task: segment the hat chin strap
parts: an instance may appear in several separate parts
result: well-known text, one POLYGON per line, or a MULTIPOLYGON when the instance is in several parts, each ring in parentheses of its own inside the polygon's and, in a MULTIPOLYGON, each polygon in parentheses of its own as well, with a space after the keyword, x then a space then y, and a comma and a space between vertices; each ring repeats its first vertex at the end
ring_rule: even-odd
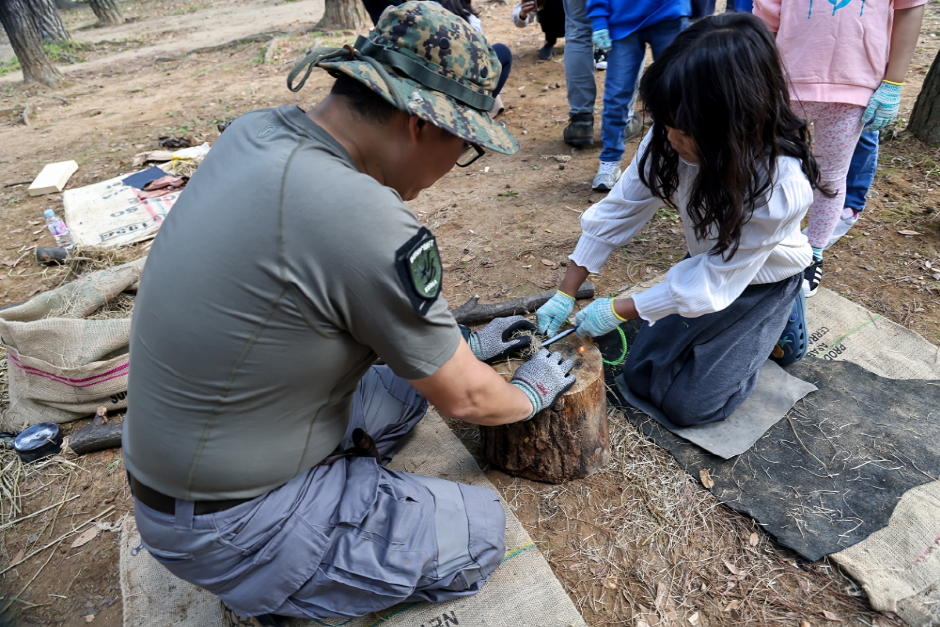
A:
POLYGON ((310 52, 293 68, 288 77, 288 88, 296 93, 303 87, 313 68, 323 61, 345 56, 350 60, 357 60, 368 63, 378 72, 387 86, 398 108, 404 111, 408 110, 405 98, 382 64, 386 63, 426 87, 444 94, 463 104, 479 111, 486 112, 491 110, 495 101, 493 96, 479 93, 449 78, 427 69, 417 58, 413 59, 399 51, 395 51, 375 43, 360 35, 357 40, 354 47, 347 45, 342 48, 319 48, 310 52), (291 84, 306 65, 306 72, 300 82, 296 87, 291 84))

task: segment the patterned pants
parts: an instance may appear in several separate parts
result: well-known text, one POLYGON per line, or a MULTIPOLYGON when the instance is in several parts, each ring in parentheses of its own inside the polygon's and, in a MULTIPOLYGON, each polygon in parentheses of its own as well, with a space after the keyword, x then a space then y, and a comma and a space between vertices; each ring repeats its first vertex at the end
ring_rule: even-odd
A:
POLYGON ((790 101, 794 112, 813 124, 814 154, 819 167, 821 182, 837 194, 831 198, 826 197, 818 190, 814 190, 814 200, 809 215, 809 223, 807 233, 810 245, 816 248, 825 248, 843 211, 846 192, 846 179, 853 153, 862 130, 861 119, 865 107, 844 103, 808 102, 790 101))

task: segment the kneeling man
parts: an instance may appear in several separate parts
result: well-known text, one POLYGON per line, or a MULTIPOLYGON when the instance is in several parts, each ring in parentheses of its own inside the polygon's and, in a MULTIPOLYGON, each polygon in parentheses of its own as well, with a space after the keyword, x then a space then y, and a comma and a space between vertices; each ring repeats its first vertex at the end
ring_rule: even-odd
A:
POLYGON ((511 135, 487 116, 501 67, 486 40, 459 18, 432 2, 409 2, 386 11, 375 30, 347 50, 315 51, 292 74, 319 66, 337 78, 330 95, 310 113, 289 105, 240 116, 220 137, 161 228, 143 274, 131 328, 129 403, 123 445, 143 546, 172 573, 220 596, 229 611, 256 625, 279 625, 285 616, 316 618, 361 616, 406 601, 439 601, 477 593, 504 555, 504 512, 492 491, 384 468, 431 402, 443 413, 475 424, 496 425, 529 419, 573 384, 571 364, 544 350, 522 366, 510 384, 482 362, 526 346, 529 338, 511 340, 512 331, 530 324, 520 317, 497 320, 475 334, 462 334, 440 295, 442 269, 435 239, 404 204, 456 166, 465 166, 483 154, 483 146, 507 154, 518 149, 511 135))

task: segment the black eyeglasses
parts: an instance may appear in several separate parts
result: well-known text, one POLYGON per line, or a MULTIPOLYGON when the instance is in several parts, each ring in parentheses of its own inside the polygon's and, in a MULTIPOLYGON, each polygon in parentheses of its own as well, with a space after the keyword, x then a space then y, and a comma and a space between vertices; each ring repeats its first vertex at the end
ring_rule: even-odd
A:
POLYGON ((456 165, 460 167, 467 167, 473 163, 485 154, 485 152, 480 146, 466 142, 465 142, 463 150, 457 160, 456 165))

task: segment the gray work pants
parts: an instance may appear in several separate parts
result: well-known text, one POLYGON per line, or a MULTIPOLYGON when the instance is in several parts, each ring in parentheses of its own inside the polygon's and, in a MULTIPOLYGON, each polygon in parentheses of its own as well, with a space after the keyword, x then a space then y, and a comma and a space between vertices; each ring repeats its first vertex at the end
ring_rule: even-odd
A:
POLYGON ((685 318, 675 314, 665 317, 651 326, 644 322, 631 348, 623 370, 624 383, 636 394, 649 400, 678 426, 689 426, 724 420, 748 398, 756 385, 759 368, 768 358, 785 327, 802 282, 802 273, 776 283, 748 286, 734 302, 723 310, 694 318, 685 318))
MULTIPOLYGON (((176 516, 166 515, 135 501, 135 516, 144 548, 176 576, 218 595, 239 615, 252 616, 267 613, 318 619, 361 616, 404 602, 424 601, 437 602, 477 593, 504 557, 505 516, 496 494, 487 489, 386 469, 372 458, 355 457, 312 468, 271 492, 220 513, 193 516, 193 502, 176 500, 176 516)), ((376 442, 380 454, 386 462, 425 413, 427 401, 405 381, 382 365, 370 369, 357 388, 350 424, 341 447, 350 448, 352 429, 365 428, 376 442)))
MULTIPOLYGON (((566 16, 564 62, 568 103, 570 108, 569 118, 581 113, 594 113, 597 90, 594 67, 594 48, 592 39, 593 31, 590 19, 586 15, 586 0, 564 0, 564 7, 566 16)), ((637 76, 636 89, 628 105, 627 120, 635 116, 634 108, 643 66, 637 76)))
POLYGON ((564 61, 567 93, 570 117, 583 113, 593 113, 595 104, 597 89, 595 84, 592 33, 592 26, 590 20, 586 15, 586 0, 563 0, 566 17, 564 61))

